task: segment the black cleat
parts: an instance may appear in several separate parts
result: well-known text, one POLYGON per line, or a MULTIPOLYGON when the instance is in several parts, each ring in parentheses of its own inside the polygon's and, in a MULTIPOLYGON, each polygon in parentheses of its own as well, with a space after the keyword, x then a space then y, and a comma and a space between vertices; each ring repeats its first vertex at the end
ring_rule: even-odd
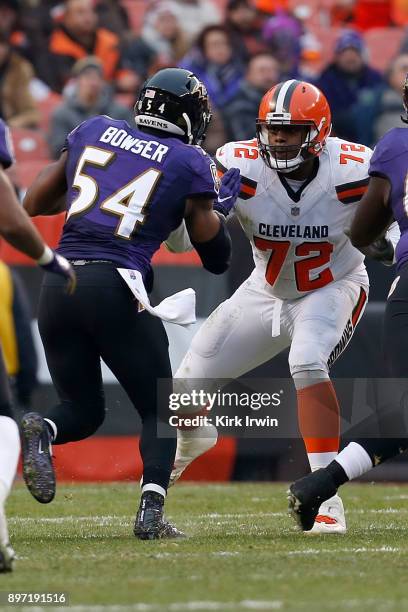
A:
POLYGON ((322 503, 336 494, 337 489, 330 474, 324 469, 319 469, 296 481, 292 484, 287 492, 289 507, 289 512, 296 522, 301 530, 308 531, 312 529, 322 503))
POLYGON ((6 545, 0 544, 0 573, 11 572, 13 568, 13 563, 15 555, 12 547, 8 544, 6 545))
POLYGON ((52 460, 52 455, 51 436, 48 427, 46 423, 40 414, 31 412, 24 415, 21 423, 22 443, 23 469, 23 476, 26 484, 33 497, 41 503, 48 503, 52 501, 55 495, 56 483, 55 475, 52 460))
POLYGON ((152 491, 147 491, 142 496, 139 508, 136 517, 134 528, 134 535, 142 540, 166 539, 186 537, 184 533, 180 531, 170 523, 164 519, 163 514, 164 497, 160 494, 152 491))

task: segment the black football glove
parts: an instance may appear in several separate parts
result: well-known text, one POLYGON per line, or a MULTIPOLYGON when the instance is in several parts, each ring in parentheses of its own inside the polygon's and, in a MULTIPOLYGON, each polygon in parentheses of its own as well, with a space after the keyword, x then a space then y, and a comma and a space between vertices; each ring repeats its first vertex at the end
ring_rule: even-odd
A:
POLYGON ((75 272, 73 268, 66 258, 51 250, 52 259, 46 263, 40 263, 40 261, 37 262, 40 267, 46 271, 52 273, 59 275, 66 279, 66 289, 68 294, 72 294, 75 290, 76 286, 76 276, 75 272))
POLYGON ((366 247, 361 247, 359 250, 367 257, 371 259, 379 261, 385 265, 390 267, 393 263, 394 255, 394 247, 391 241, 384 236, 379 238, 372 243, 366 247))
POLYGON ((241 183, 240 178, 240 170, 236 168, 231 168, 222 176, 218 197, 214 204, 213 208, 224 216, 227 217, 236 203, 240 190, 241 183))
MULTIPOLYGON (((367 257, 374 260, 379 261, 384 265, 389 266, 393 265, 394 261, 394 246, 392 242, 384 235, 374 241, 370 245, 363 247, 357 247, 359 251, 367 257)), ((345 234, 349 237, 349 230, 345 230, 345 234)))

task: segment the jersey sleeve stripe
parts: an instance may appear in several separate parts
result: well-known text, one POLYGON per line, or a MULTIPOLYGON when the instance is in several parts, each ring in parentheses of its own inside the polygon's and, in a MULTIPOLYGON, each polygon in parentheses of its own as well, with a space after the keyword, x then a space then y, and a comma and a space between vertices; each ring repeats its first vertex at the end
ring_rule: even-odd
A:
POLYGON ((215 157, 215 162, 217 170, 217 173, 220 179, 227 171, 227 168, 216 158, 215 157))
POLYGON ((255 181, 246 177, 241 175, 241 184, 254 191, 255 193, 257 185, 257 181, 255 181))
POLYGON ((256 188, 251 187, 242 182, 241 181, 240 196, 241 197, 243 197, 245 195, 249 197, 253 197, 254 196, 256 192, 256 188))
POLYGON ((336 191, 338 199, 344 204, 350 204, 359 201, 364 194, 367 189, 369 179, 368 177, 362 180, 348 183, 336 187, 336 191))
MULTIPOLYGON (((257 182, 241 175, 241 185, 239 197, 245 200, 250 198, 255 195, 257 186, 257 182)), ((217 170, 217 174, 219 178, 222 178, 225 173, 227 169, 217 158, 215 161, 217 170)))
POLYGON ((366 190, 367 189, 361 189, 359 190, 355 190, 355 192, 354 193, 350 193, 347 195, 339 195, 338 198, 341 203, 345 204, 349 204, 354 203, 360 201, 366 190))
POLYGON ((369 177, 365 177, 367 178, 361 180, 347 183, 340 185, 335 187, 337 193, 339 194, 349 190, 356 189, 362 187, 368 187, 369 177))

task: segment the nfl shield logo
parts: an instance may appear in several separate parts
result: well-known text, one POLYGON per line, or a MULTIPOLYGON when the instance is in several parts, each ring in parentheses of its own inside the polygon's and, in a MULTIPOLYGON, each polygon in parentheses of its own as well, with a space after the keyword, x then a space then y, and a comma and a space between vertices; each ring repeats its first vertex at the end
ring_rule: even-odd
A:
POLYGON ((291 210, 291 214, 294 216, 298 216, 300 212, 300 208, 298 207, 292 207, 291 210))

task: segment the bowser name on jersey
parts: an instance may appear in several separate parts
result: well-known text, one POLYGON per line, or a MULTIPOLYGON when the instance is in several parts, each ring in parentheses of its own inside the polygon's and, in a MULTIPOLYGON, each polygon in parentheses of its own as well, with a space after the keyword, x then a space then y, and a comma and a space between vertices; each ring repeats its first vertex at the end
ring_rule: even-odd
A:
POLYGON ((164 157, 170 148, 154 140, 145 140, 137 138, 130 134, 125 130, 113 126, 109 126, 99 139, 100 142, 107 143, 114 147, 117 147, 148 159, 162 163, 164 157))

